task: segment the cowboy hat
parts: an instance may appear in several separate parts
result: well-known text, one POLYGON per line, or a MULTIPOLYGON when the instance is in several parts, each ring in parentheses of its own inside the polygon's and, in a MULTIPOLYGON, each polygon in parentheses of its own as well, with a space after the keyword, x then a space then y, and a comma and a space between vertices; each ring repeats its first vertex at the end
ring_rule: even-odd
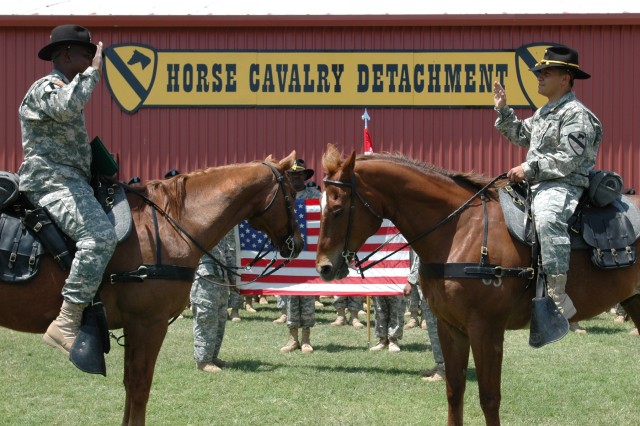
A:
POLYGON ((580 69, 578 59, 578 52, 565 46, 554 46, 546 49, 543 59, 538 62, 535 66, 529 69, 531 71, 536 72, 548 67, 558 67, 566 69, 570 71, 575 79, 589 79, 590 75, 580 69))
POLYGON ((305 173, 305 179, 303 180, 306 180, 310 178, 314 175, 314 170, 305 168, 305 161, 301 159, 297 159, 294 164, 289 171, 291 173, 305 173))
POLYGON ((56 27, 52 30, 50 37, 50 43, 43 47, 38 53, 38 57, 43 60, 48 61, 52 61, 52 54, 56 48, 62 45, 80 45, 89 48, 94 56, 97 49, 97 46, 91 42, 91 36, 89 30, 77 25, 69 24, 56 27))

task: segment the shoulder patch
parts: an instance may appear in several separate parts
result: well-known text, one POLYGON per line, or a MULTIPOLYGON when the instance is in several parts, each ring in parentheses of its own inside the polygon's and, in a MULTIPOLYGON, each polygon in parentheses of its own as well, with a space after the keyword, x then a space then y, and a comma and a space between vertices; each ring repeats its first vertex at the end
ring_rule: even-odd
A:
POLYGON ((586 145, 586 136, 585 132, 573 132, 567 135, 569 145, 572 149, 577 155, 582 155, 585 149, 586 145))
POLYGON ((56 90, 56 86, 53 82, 49 82, 44 88, 44 92, 47 93, 49 93, 54 91, 56 90))

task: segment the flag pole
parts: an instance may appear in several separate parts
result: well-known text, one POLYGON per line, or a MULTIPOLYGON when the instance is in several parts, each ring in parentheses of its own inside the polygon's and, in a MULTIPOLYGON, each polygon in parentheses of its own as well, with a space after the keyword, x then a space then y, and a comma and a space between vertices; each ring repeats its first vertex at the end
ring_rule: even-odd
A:
POLYGON ((371 347, 371 326, 370 315, 371 297, 367 295, 366 298, 366 302, 367 308, 366 312, 367 322, 367 343, 368 347, 371 347))
MULTIPOLYGON (((364 122, 364 141, 363 150, 365 155, 368 155, 372 153, 372 145, 370 136, 368 132, 368 122, 371 118, 368 113, 367 108, 365 108, 364 113, 361 118, 364 122)), ((367 343, 368 347, 371 347, 371 320, 370 316, 371 312, 371 298, 368 294, 366 297, 366 301, 367 335, 367 343)))

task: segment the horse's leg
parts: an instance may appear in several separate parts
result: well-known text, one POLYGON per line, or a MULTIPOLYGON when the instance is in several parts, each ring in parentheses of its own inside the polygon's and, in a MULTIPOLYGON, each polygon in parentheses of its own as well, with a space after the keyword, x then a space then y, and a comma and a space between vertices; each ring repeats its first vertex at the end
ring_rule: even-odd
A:
POLYGON ((445 363, 445 377, 447 390, 448 410, 448 426, 463 425, 463 411, 464 395, 466 387, 466 377, 469 359, 469 339, 457 329, 449 325, 440 319, 437 324, 439 337, 445 363))
POLYGON ((634 323, 636 328, 640 327, 640 294, 637 294, 621 302, 621 305, 625 311, 630 317, 634 323))
POLYGON ((146 407, 149 397, 156 361, 168 328, 168 322, 160 320, 150 323, 146 321, 137 322, 124 330, 126 337, 124 375, 124 384, 126 392, 125 409, 122 425, 137 426, 145 424, 146 407))
POLYGON ((477 317, 473 322, 473 329, 469 330, 472 351, 475 363, 478 380, 480 404, 484 414, 486 426, 500 426, 500 419, 499 414, 501 398, 501 371, 503 359, 503 349, 505 325, 495 322, 491 324, 477 317))

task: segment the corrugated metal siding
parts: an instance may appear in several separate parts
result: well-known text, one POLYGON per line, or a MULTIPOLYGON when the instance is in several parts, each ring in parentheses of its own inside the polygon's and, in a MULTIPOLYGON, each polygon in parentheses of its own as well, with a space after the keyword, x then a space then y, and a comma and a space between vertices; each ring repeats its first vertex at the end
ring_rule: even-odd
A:
MULTIPOLYGON (((142 43, 161 49, 314 50, 407 50, 514 49, 524 44, 543 41, 567 44, 579 50, 581 66, 594 76, 590 80, 576 82, 577 96, 602 120, 605 133, 598 164, 600 168, 618 170, 628 186, 640 187, 640 142, 635 136, 640 128, 640 106, 637 76, 640 58, 640 20, 632 24, 573 25, 567 20, 557 24, 537 25, 530 20, 523 26, 516 20, 506 21, 499 25, 457 26, 453 23, 440 27, 415 25, 410 26, 364 26, 256 27, 182 27, 156 28, 148 26, 113 27, 90 25, 95 40, 102 40, 107 45, 119 43, 142 43)), ((137 175, 145 179, 157 178, 173 167, 186 171, 211 166, 261 159, 271 153, 279 159, 294 150, 319 172, 322 153, 327 143, 335 143, 346 152, 362 150, 363 108, 188 108, 142 109, 132 115, 124 114, 112 100, 105 85, 101 84, 86 109, 89 133, 99 135, 112 151, 117 153, 121 167, 120 179, 125 180, 137 175)), ((502 139, 493 128, 494 112, 490 109, 443 109, 369 108, 369 127, 376 151, 393 151, 450 169, 479 172, 493 177, 521 162, 526 152, 502 139)), ((31 83, 38 77, 49 72, 49 64, 36 59, 36 53, 48 36, 51 27, 0 27, 0 44, 6 60, 0 71, 0 108, 3 118, 2 135, 4 142, 0 168, 15 171, 21 162, 20 131, 17 116, 18 105, 31 83)), ((517 110, 518 116, 527 117, 531 110, 517 110)), ((492 105, 492 97, 487 95, 487 105, 492 105)))

